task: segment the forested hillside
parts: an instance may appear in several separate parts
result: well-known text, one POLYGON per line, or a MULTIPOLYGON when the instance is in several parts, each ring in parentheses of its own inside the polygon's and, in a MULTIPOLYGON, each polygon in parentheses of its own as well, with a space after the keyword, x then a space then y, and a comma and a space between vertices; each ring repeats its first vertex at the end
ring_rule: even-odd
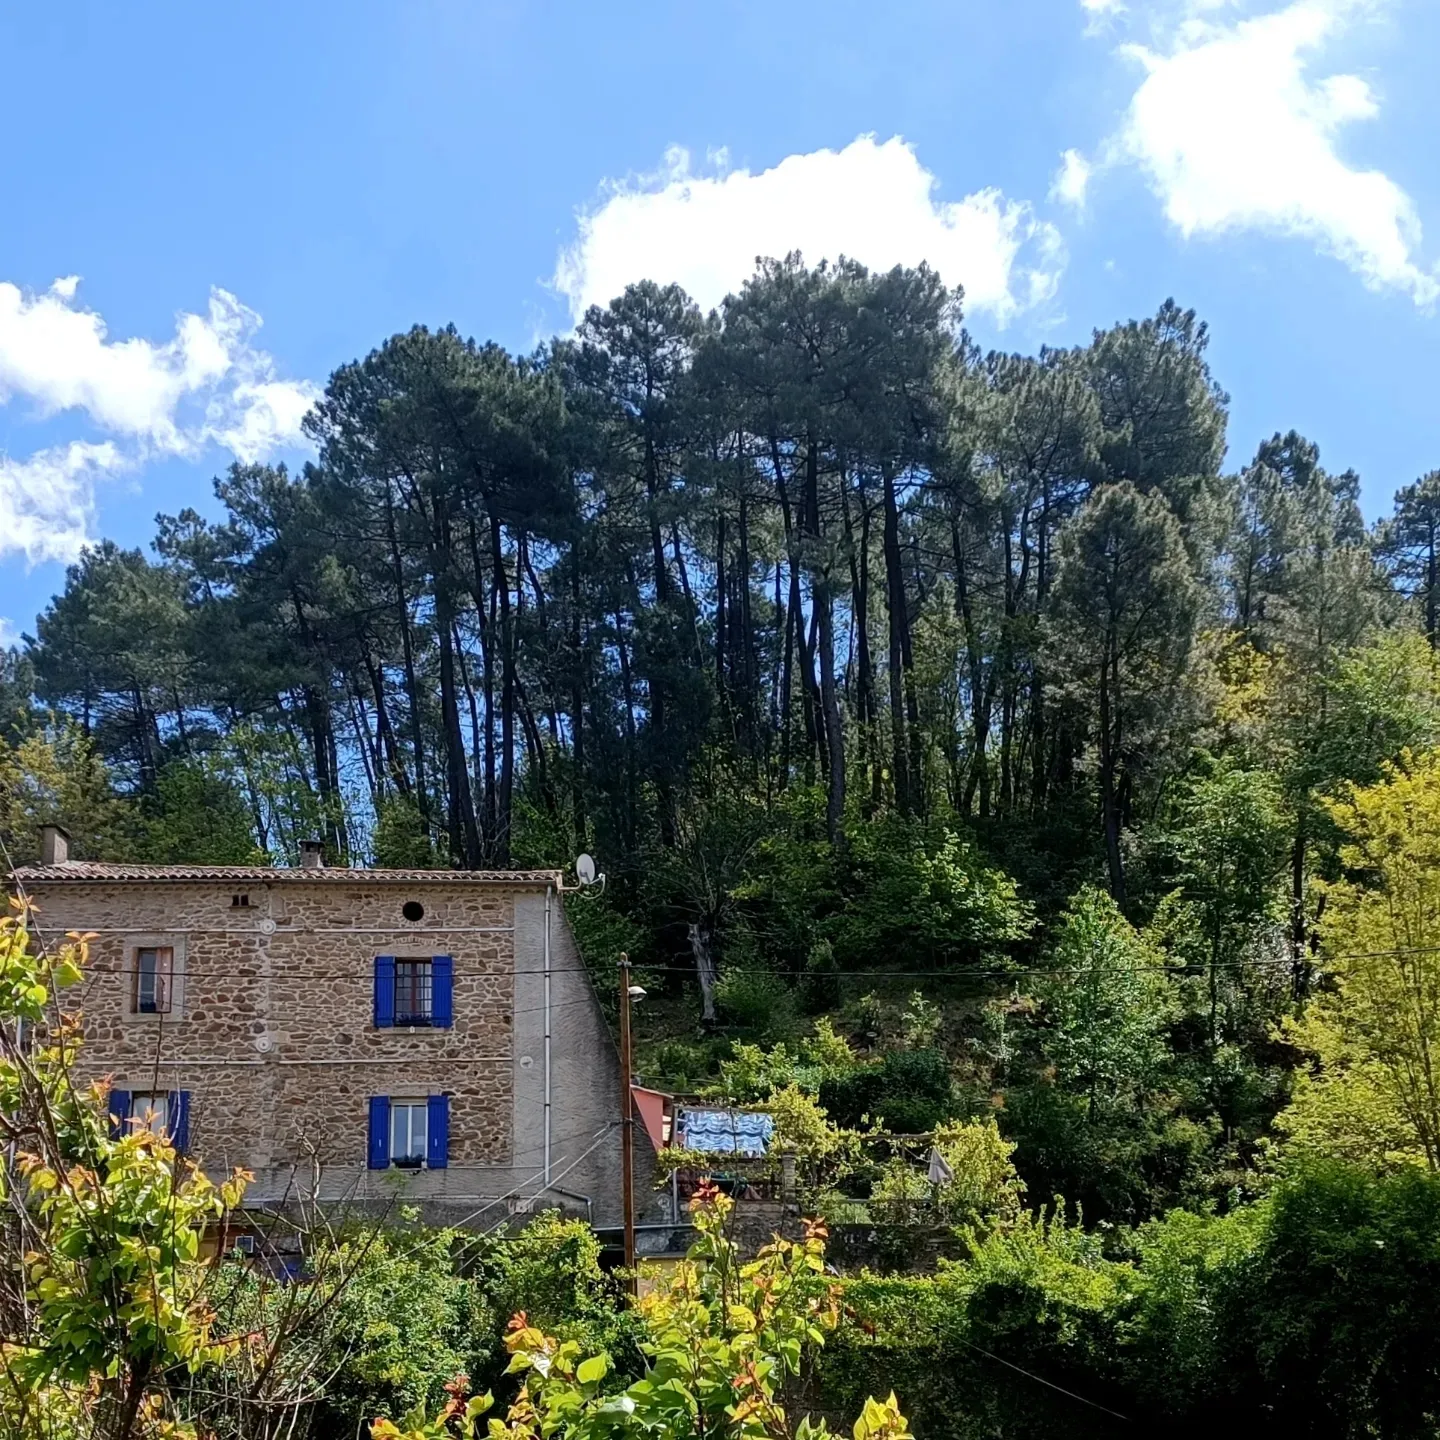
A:
MULTIPOLYGON (((646 1080, 772 1110, 808 1210, 863 1241, 874 1274, 846 1280, 840 1336, 805 1382, 838 1415, 894 1385, 923 1436, 1037 1435, 1121 1415, 1257 1433, 1280 1417, 1309 1434, 1432 1435, 1440 1404, 1432 1341, 1440 1282, 1440 669, 1440 470, 1398 492, 1392 515, 1366 526, 1354 473, 1331 474, 1302 435, 1274 435, 1244 459, 1196 316, 1171 302, 1074 350, 980 355, 961 329, 961 300, 926 269, 877 273, 772 260, 710 317, 675 289, 640 284, 532 356, 418 327, 337 370, 307 423, 317 457, 300 472, 238 465, 216 481, 216 505, 159 518, 152 552, 92 548, 0 674, 0 836, 12 864, 34 856, 39 822, 65 821, 79 857, 292 863, 301 839, 323 835, 331 862, 412 866, 564 865, 588 849, 609 879, 566 907, 604 995, 623 949, 650 993, 637 1021, 646 1080)), ((494 1316, 448 1268, 457 1237, 436 1237, 434 1275, 384 1289, 383 1312, 412 1365, 334 1387, 338 1435, 378 1408, 441 1403, 457 1355, 478 1375, 495 1368, 494 1316)), ((598 1274, 550 1317, 634 1368, 598 1274)))
POLYGON ((941 1116, 994 1096, 1030 1183, 1122 1219, 1230 1193, 1266 1143, 1304 1048, 1277 1029, 1329 975, 1317 930, 1345 874, 1339 802, 1440 731, 1440 471, 1399 492, 1391 518, 1367 528, 1354 473, 1331 474, 1303 436, 1277 435, 1227 470, 1226 396, 1207 365, 1205 324, 1171 302, 1074 350, 980 355, 961 329, 961 300, 925 268, 879 273, 773 260, 709 317, 676 289, 640 284, 529 357, 419 326, 336 371, 307 424, 317 456, 301 473, 238 465, 216 482, 217 507, 158 518, 153 554, 102 545, 86 553, 5 671, 2 838, 17 861, 33 853, 35 822, 58 813, 76 833, 76 853, 157 860, 288 859, 302 837, 323 833, 333 862, 477 867, 562 863, 590 849, 610 878, 603 901, 573 908, 592 964, 629 949, 661 1003, 648 1020, 647 1074, 682 1087, 713 1078, 732 1038, 791 1039, 828 1011, 856 1045, 939 1056, 941 1116))

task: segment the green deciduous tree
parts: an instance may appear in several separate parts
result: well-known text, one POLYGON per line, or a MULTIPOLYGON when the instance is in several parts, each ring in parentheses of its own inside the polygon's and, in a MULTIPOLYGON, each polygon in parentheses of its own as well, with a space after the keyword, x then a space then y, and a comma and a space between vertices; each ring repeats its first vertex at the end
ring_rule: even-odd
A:
POLYGON ((76 858, 99 858, 126 853, 131 847, 134 813, 116 793, 113 778, 95 748, 71 722, 32 732, 13 746, 0 740, 0 837, 10 864, 32 863, 38 856, 39 828, 44 823, 60 823, 69 830, 76 858))
POLYGON ((1381 1166, 1410 1162, 1440 1170, 1440 845, 1440 758, 1433 753, 1403 756, 1376 785, 1356 789, 1327 808, 1345 837, 1339 854, 1347 877, 1328 887, 1322 952, 1334 986, 1316 995, 1299 1021, 1287 1027, 1289 1037, 1315 1057, 1315 1071, 1298 1077, 1295 1098, 1279 1122, 1297 1150, 1364 1160, 1381 1166))
POLYGON ((1039 990, 1048 1023, 1043 1043, 1058 1078, 1082 1097, 1092 1120, 1107 1108, 1135 1108, 1155 1083, 1169 1056, 1163 1034, 1178 1012, 1174 987, 1158 951, 1124 918, 1111 896, 1090 887, 1080 892, 1064 916, 1052 954, 1057 974, 1039 990))

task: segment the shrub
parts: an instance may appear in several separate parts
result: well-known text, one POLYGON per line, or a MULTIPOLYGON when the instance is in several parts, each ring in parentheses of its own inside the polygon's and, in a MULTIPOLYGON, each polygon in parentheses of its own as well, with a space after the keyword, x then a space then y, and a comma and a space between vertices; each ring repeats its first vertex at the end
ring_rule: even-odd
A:
POLYGON ((889 1052, 879 1064, 857 1069, 850 1074, 829 1079, 821 1084, 820 1099, 834 1123, 844 1126, 859 1126, 866 1115, 896 1133, 913 1134, 924 1133, 957 1114, 957 1106, 946 1058, 936 1049, 889 1052))
MULTIPOLYGON (((824 1227, 811 1225, 801 1243, 777 1239, 744 1265, 725 1231, 732 1201, 706 1186, 691 1207, 699 1239, 672 1275, 660 1277, 635 1308, 646 1374, 627 1386, 617 1386, 608 1354, 546 1333, 525 1314, 516 1314, 506 1333, 511 1369, 523 1377, 520 1392, 508 1409, 507 1422, 490 1421, 490 1434, 520 1440, 588 1440, 617 1435, 650 1436, 662 1440, 750 1440, 794 1434, 800 1440, 830 1440, 826 1421, 803 1416, 792 1429, 780 1401, 781 1388, 794 1386, 806 1351, 820 1345, 837 1319, 834 1288, 824 1276, 824 1227)), ((437 1440, 472 1434, 473 1422, 491 1403, 488 1397, 468 1403, 458 1388, 435 1421, 422 1409, 406 1417, 404 1431, 383 1420, 372 1426, 372 1440, 437 1440)), ((885 1403, 867 1397, 852 1430, 856 1440, 912 1440, 893 1393, 885 1403)))
POLYGON ((716 995, 718 1009, 725 1021, 767 1038, 780 1039, 793 1035, 798 1023, 798 1009, 795 993, 780 975, 764 971, 735 970, 721 976, 716 995))
POLYGON ((1280 1185, 1270 1201, 1261 1243, 1243 1262, 1226 1294, 1231 1362, 1253 1354, 1255 1370, 1247 1400, 1272 1403, 1282 1409, 1293 1431, 1321 1435, 1381 1435, 1399 1440, 1432 1435, 1440 1408, 1440 1355, 1434 1341, 1440 1330, 1440 1176, 1411 1168, 1386 1177, 1337 1163, 1311 1165, 1280 1185))

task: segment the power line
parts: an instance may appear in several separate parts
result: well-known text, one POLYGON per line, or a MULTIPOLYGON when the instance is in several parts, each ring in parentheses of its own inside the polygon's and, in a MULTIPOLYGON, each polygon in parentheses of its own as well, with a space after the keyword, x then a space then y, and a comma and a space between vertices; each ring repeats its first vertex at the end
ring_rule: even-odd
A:
MULTIPOLYGON (((957 982, 969 980, 1128 974, 1202 975, 1211 971, 1292 970, 1296 962, 1288 956, 1214 962, 1175 961, 1167 964, 1123 966, 1087 965, 898 970, 882 967, 791 972, 764 968, 724 968, 720 977, 770 978, 794 983, 822 981, 828 979, 905 979, 957 982)), ((240 979, 282 981, 289 979, 370 981, 371 972, 362 968, 335 970, 281 963, 270 970, 191 965, 188 956, 184 977, 186 982, 210 979, 240 979)), ((603 972, 581 967, 553 967, 548 972, 542 969, 455 970, 454 978, 482 979, 582 975, 594 982, 603 972)), ((1323 964, 1328 960, 1393 957, 1440 952, 1440 946, 1411 946, 1388 950, 1337 952, 1301 962, 1323 964)), ((635 963, 634 969, 637 974, 677 974, 692 976, 696 973, 694 965, 635 963)), ((86 965, 86 979, 106 975, 130 976, 134 972, 124 967, 86 965)))
POLYGON ((1129 1417, 1082 1396, 1017 1365, 963 1337, 956 1337, 967 1347, 1028 1378, 1069 1398, 1127 1423, 1131 1423, 1129 1417))

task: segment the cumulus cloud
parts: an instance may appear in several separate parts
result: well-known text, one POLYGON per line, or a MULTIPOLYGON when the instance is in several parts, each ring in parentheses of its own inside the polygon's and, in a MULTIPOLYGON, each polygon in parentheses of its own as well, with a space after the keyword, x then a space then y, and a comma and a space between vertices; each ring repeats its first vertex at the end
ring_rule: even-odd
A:
POLYGON ((1063 153, 1061 166, 1054 177, 1050 192, 1050 198, 1078 209, 1083 207, 1092 170, 1090 162, 1078 150, 1071 148, 1063 153))
POLYGON ((12 404, 40 420, 67 413, 89 422, 105 439, 47 448, 23 458, 0 455, 0 553, 23 553, 30 561, 71 559, 90 536, 96 484, 161 455, 194 455, 215 444, 248 462, 301 442, 300 421, 318 393, 312 384, 281 379, 270 356, 252 343, 261 318, 227 291, 213 289, 205 314, 179 314, 172 338, 159 343, 140 338, 112 339, 102 316, 78 303, 78 276, 58 278, 46 293, 31 294, 10 283, 0 283, 0 405, 12 404))
POLYGON ((1401 186, 1380 170, 1359 167, 1344 158, 1338 145, 1343 129, 1378 115, 1376 97, 1363 77, 1345 73, 1315 76, 1313 69, 1318 53, 1337 37, 1370 0, 1302 0, 1266 14, 1223 22, 1206 17, 1216 5, 1192 0, 1169 46, 1155 50, 1135 43, 1122 48, 1145 72, 1107 159, 1137 164, 1146 174, 1170 221, 1188 238, 1252 229, 1307 239, 1351 268, 1369 287, 1399 290, 1425 306, 1440 298, 1440 281, 1420 260, 1421 230, 1414 204, 1401 186))
POLYGON ((716 305, 752 274, 757 255, 779 256, 798 248, 811 262, 844 254, 876 269, 927 261, 949 285, 963 284, 968 309, 984 311, 1002 326, 1020 312, 1053 296, 1064 266, 1064 249, 1056 228, 1037 218, 1028 204, 1007 199, 998 189, 983 189, 952 203, 936 199, 937 180, 902 139, 862 136, 843 148, 792 155, 763 172, 727 168, 721 155, 708 173, 696 173, 688 151, 673 149, 660 173, 610 185, 600 204, 578 215, 578 238, 561 253, 553 281, 577 321, 590 304, 604 304, 640 278, 681 284, 704 309, 716 305))
POLYGON ((97 481, 124 471, 128 463, 114 442, 103 443, 77 442, 41 450, 20 461, 0 453, 0 556, 8 552, 23 554, 32 563, 45 560, 71 561, 90 536, 94 510, 94 488, 97 481))

